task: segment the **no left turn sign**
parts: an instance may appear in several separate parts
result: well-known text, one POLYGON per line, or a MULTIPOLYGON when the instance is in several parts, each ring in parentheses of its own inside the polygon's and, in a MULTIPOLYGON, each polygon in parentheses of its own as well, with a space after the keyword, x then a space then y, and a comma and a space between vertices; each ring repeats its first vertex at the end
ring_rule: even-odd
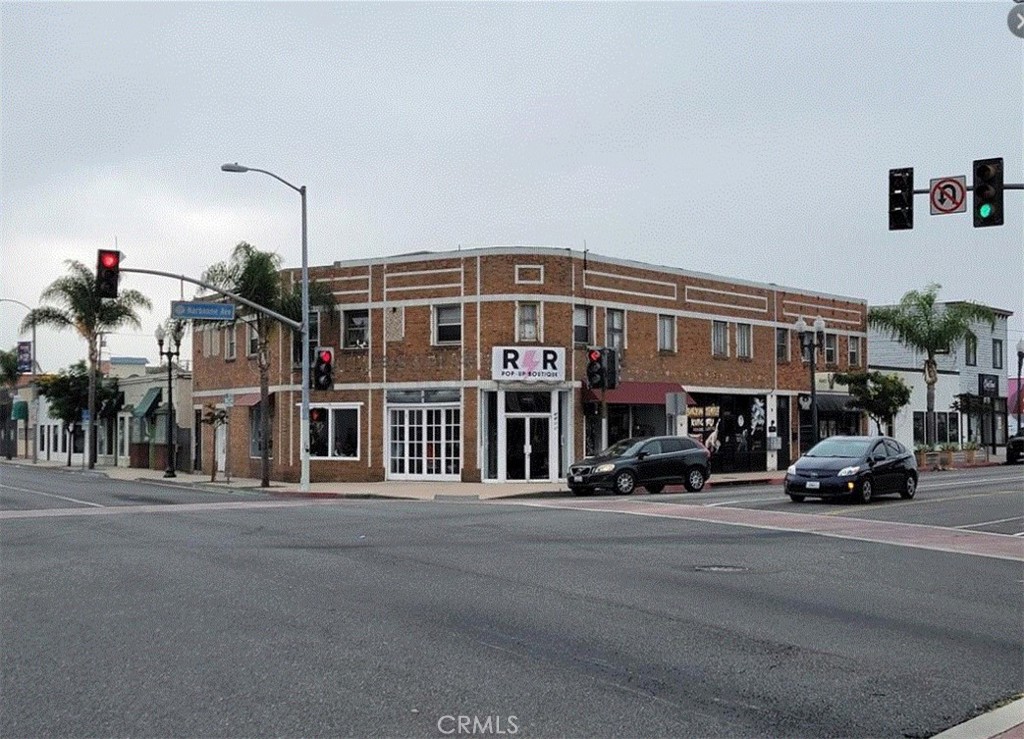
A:
POLYGON ((930 180, 930 214, 934 215, 966 212, 966 176, 954 176, 934 179, 930 180))

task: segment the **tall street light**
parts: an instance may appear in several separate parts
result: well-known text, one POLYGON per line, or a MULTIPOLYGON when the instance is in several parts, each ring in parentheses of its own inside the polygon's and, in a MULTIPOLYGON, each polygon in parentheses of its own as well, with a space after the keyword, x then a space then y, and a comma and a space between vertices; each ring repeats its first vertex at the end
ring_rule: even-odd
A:
POLYGON ((310 381, 309 340, 309 293, 307 231, 307 206, 305 185, 298 187, 269 171, 240 165, 236 162, 223 164, 220 170, 233 173, 258 172, 270 176, 299 193, 301 198, 301 277, 302 327, 301 378, 300 437, 300 453, 301 467, 300 488, 301 492, 308 492, 310 483, 309 442, 309 403, 310 381))
POLYGON ((1024 337, 1018 341, 1016 346, 1018 363, 1017 370, 1016 412, 1017 420, 1017 434, 1020 435, 1024 434, 1024 428, 1022 428, 1022 405, 1024 405, 1024 397, 1022 397, 1021 379, 1022 373, 1022 365, 1024 365, 1024 337))
POLYGON ((178 322, 173 322, 167 351, 163 350, 164 342, 167 333, 162 326, 158 326, 154 334, 158 344, 160 357, 167 357, 168 404, 166 449, 167 465, 164 475, 165 478, 175 478, 175 446, 172 365, 173 359, 179 356, 182 336, 182 325, 178 322))
POLYGON ((816 368, 816 352, 824 347, 825 337, 825 321, 820 315, 815 318, 812 328, 807 325, 802 316, 798 318, 793 328, 799 336, 804 354, 809 354, 812 426, 811 447, 819 442, 818 411, 816 399, 816 384, 815 380, 816 368))
MULTIPOLYGON (((40 412, 39 407, 39 389, 37 381, 38 371, 36 333, 36 323, 33 319, 32 326, 32 336, 31 340, 32 348, 32 352, 31 369, 33 377, 33 401, 35 409, 35 424, 33 428, 33 464, 37 463, 38 459, 39 429, 40 412)), ((0 302, 8 302, 16 304, 28 310, 31 314, 32 308, 26 304, 18 300, 0 298, 0 302)))

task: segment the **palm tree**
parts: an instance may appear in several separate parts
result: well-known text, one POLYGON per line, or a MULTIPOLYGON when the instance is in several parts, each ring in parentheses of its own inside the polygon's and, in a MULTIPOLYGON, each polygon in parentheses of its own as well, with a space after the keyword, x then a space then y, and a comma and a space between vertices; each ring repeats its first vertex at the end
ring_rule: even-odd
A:
MULTIPOLYGON (((213 286, 227 291, 296 321, 301 321, 301 296, 299 285, 285 286, 281 273, 281 258, 277 253, 261 251, 244 241, 237 244, 228 260, 213 265, 205 271, 201 279, 213 286)), ((252 313, 251 321, 257 338, 257 364, 260 382, 260 436, 263 440, 261 447, 261 487, 268 487, 270 475, 269 442, 270 437, 269 408, 270 331, 277 321, 264 313, 257 311, 252 313)), ((310 305, 329 309, 334 303, 333 296, 323 283, 310 282, 310 305)))
POLYGON ((936 299, 941 285, 932 282, 923 291, 911 290, 904 295, 898 305, 871 308, 868 313, 868 323, 873 327, 889 332, 893 338, 906 347, 925 355, 923 369, 926 386, 926 444, 933 444, 936 438, 934 408, 935 402, 935 386, 938 380, 936 354, 948 351, 967 337, 976 338, 970 326, 979 321, 995 326, 995 314, 990 308, 973 302, 937 303, 936 299))
POLYGON ((96 403, 96 376, 99 359, 99 339, 101 334, 127 326, 141 329, 141 322, 137 312, 139 308, 151 309, 151 301, 137 290, 120 290, 117 298, 105 299, 98 296, 96 286, 96 274, 85 265, 75 260, 66 260, 69 274, 54 281, 41 294, 40 301, 54 303, 31 310, 22 323, 21 330, 26 332, 32 325, 53 327, 58 330, 73 329, 87 342, 89 374, 89 430, 88 466, 91 470, 95 465, 94 455, 96 403))

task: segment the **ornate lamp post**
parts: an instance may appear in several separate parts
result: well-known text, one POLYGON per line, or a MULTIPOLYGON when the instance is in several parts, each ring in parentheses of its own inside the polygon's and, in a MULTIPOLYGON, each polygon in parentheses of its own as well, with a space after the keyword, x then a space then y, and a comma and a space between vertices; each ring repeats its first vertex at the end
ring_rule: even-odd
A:
POLYGON ((179 356, 182 336, 182 325, 178 322, 173 322, 167 351, 163 350, 164 342, 167 333, 162 326, 158 326, 154 334, 158 344, 160 357, 167 357, 168 404, 166 449, 167 465, 164 475, 165 478, 176 478, 175 465, 173 386, 172 368, 173 359, 179 356))
POLYGON ((816 384, 815 380, 816 368, 816 352, 824 347, 825 339, 825 321, 820 315, 815 318, 812 328, 807 325, 802 316, 798 318, 794 325, 794 329, 799 336, 803 353, 809 355, 810 385, 812 427, 811 446, 817 444, 819 440, 818 419, 818 412, 816 398, 816 384))
MULTIPOLYGON (((39 403, 38 368, 39 366, 36 360, 37 353, 36 328, 35 320, 32 324, 31 342, 32 350, 31 370, 33 377, 33 399, 36 419, 33 428, 33 464, 37 463, 38 459, 39 431, 39 403)), ((31 316, 33 308, 22 302, 14 299, 0 298, 0 302, 8 302, 16 304, 28 310, 31 316)))
POLYGON ((1017 434, 1020 435, 1024 434, 1024 428, 1022 428, 1022 405, 1024 405, 1021 386, 1022 366, 1024 363, 1024 337, 1017 342, 1016 349, 1018 362, 1017 371, 1016 413, 1017 419, 1017 434))

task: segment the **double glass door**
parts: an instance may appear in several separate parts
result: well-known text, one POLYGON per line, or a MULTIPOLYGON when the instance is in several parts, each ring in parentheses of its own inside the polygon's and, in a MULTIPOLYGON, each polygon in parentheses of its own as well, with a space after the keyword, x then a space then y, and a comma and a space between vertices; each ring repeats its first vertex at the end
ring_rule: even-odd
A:
POLYGON ((550 432, 551 418, 550 414, 538 415, 511 415, 507 414, 505 418, 506 426, 506 480, 546 480, 550 478, 550 432))

